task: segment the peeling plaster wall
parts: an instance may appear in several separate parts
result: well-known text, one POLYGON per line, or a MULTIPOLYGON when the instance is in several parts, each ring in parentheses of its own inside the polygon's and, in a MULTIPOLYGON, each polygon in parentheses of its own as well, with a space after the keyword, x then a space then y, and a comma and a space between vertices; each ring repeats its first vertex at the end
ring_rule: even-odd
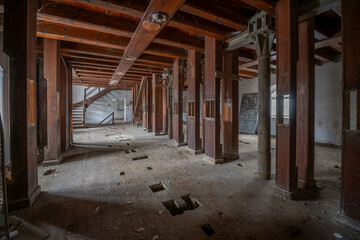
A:
MULTIPOLYGON (((323 143, 337 145, 341 145, 342 106, 342 64, 341 63, 330 63, 320 67, 316 67, 315 72, 315 141, 319 143, 323 143)), ((256 93, 258 83, 257 78, 253 79, 241 81, 239 85, 239 102, 240 100, 239 108, 241 105, 242 95, 248 93, 256 93)), ((276 118, 271 118, 271 134, 276 135, 276 118)), ((276 75, 272 73, 271 78, 272 88, 276 81, 276 75)), ((350 105, 355 109, 355 103, 350 105)), ((353 103, 355 99, 351 99, 353 103)))
POLYGON ((73 85, 72 94, 73 95, 72 100, 74 104, 84 100, 84 89, 88 87, 83 86, 73 85))

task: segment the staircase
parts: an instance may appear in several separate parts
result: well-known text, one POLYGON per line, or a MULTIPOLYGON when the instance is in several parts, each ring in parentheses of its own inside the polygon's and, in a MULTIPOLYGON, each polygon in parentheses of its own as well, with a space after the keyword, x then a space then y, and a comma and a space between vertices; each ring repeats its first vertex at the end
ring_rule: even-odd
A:
POLYGON ((82 127, 84 126, 84 122, 83 115, 84 117, 83 110, 83 106, 82 102, 79 104, 80 103, 73 105, 73 128, 77 128, 82 127))

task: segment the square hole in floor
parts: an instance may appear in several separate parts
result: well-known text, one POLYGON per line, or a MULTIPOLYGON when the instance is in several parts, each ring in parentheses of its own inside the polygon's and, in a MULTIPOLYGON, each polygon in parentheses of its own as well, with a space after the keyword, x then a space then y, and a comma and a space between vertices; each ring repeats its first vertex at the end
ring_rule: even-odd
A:
POLYGON ((165 188, 162 183, 156 183, 158 184, 154 184, 149 186, 150 188, 154 193, 157 192, 164 190, 165 190, 165 188))

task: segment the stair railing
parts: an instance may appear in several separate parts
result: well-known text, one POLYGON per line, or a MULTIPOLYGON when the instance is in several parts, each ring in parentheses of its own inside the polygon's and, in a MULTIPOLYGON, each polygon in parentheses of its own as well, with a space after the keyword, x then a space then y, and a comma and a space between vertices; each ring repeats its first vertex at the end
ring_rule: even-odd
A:
POLYGON ((110 114, 99 123, 97 124, 100 125, 107 120, 109 120, 104 124, 110 124, 110 121, 113 126, 114 124, 114 112, 113 112, 110 114))

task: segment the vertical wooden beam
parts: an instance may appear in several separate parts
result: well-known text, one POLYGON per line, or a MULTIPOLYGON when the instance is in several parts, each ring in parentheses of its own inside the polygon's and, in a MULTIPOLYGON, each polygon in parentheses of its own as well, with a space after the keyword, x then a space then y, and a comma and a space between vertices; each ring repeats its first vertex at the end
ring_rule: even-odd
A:
MULTIPOLYGON (((238 97, 239 93, 239 87, 238 80, 226 79, 222 79, 222 128, 221 126, 222 134, 222 144, 223 156, 225 160, 235 160, 239 159, 238 148, 238 113, 239 101, 238 97)), ((223 72, 238 75, 238 50, 237 50, 224 54, 223 72)))
POLYGON ((298 49, 298 11, 297 0, 279 0, 277 3, 277 52, 277 124, 276 147, 276 175, 275 188, 276 192, 290 198, 296 197, 297 189, 296 149, 296 88, 298 49), (289 123, 284 123, 284 97, 289 97, 290 104, 289 115, 289 123))
POLYGON ((68 88, 68 70, 65 62, 61 57, 60 62, 60 106, 59 104, 60 110, 60 115, 61 147, 61 152, 66 152, 68 149, 70 145, 69 138, 69 134, 68 130, 69 126, 69 120, 68 118, 69 114, 68 103, 69 99, 68 88))
POLYGON ((23 0, 17 1, 5 1, 4 22, 4 51, 10 59, 10 116, 4 116, 10 118, 10 141, 11 181, 8 181, 8 189, 9 211, 20 208, 32 205, 41 189, 38 184, 37 151, 36 91, 36 1, 23 0))
POLYGON ((61 161, 61 138, 60 115, 60 72, 60 57, 58 53, 58 47, 59 43, 57 40, 49 39, 44 38, 44 76, 47 80, 47 97, 48 109, 47 113, 48 125, 48 144, 44 151, 44 157, 45 161, 43 162, 43 166, 57 164, 61 161))
POLYGON ((314 136, 315 98, 315 74, 314 51, 314 19, 311 18, 299 24, 299 59, 297 67, 297 122, 296 162, 298 169, 298 187, 306 189, 315 189, 316 185, 314 179, 314 136))
POLYGON ((173 65, 173 97, 172 95, 173 101, 173 136, 175 141, 177 142, 178 146, 182 146, 186 144, 184 142, 183 123, 182 118, 183 106, 182 106, 184 79, 184 60, 176 59, 175 58, 173 65))
POLYGON ((43 149, 47 144, 47 81, 44 77, 43 72, 44 74, 44 64, 42 59, 37 60, 38 88, 38 139, 38 146, 42 148, 43 149))
POLYGON ((205 103, 206 107, 205 112, 205 152, 208 157, 215 163, 219 163, 223 162, 221 146, 220 141, 220 83, 221 79, 216 77, 216 71, 222 72, 222 43, 216 39, 205 36, 205 70, 204 91, 205 103))
MULTIPOLYGON (((351 111, 356 111, 357 119, 360 114, 358 107, 350 110, 350 105, 349 96, 351 91, 357 91, 357 97, 359 97, 360 85, 360 48, 359 44, 360 40, 360 1, 352 1, 342 0, 342 34, 343 56, 343 115, 342 140, 342 175, 341 206, 338 221, 355 228, 360 231, 360 173, 359 169, 360 163, 360 133, 359 129, 350 129, 350 121, 351 111)), ((359 104, 359 99, 356 100, 359 104)))
POLYGON ((168 134, 168 107, 167 103, 168 99, 167 93, 168 94, 167 86, 167 82, 168 81, 164 80, 162 82, 163 87, 162 88, 163 97, 162 95, 163 106, 162 108, 163 112, 162 116, 163 120, 163 128, 162 132, 164 135, 168 134))
POLYGON ((73 113, 72 108, 73 110, 72 90, 73 89, 72 82, 72 78, 73 68, 72 64, 69 64, 68 74, 69 90, 69 119, 70 127, 69 131, 70 137, 70 145, 72 144, 73 140, 73 113))
POLYGON ((147 130, 148 132, 152 132, 153 130, 153 123, 152 118, 153 118, 152 114, 153 110, 153 101, 152 103, 153 96, 152 92, 153 92, 152 82, 152 78, 148 78, 147 81, 147 110, 146 108, 147 114, 147 130))
POLYGON ((153 104, 153 129, 155 136, 160 135, 163 129, 163 99, 162 101, 163 95, 162 82, 161 82, 159 74, 154 74, 152 75, 153 85, 153 100, 152 98, 153 104))
POLYGON ((200 129, 200 85, 202 78, 202 63, 201 65, 202 57, 202 53, 194 50, 188 49, 188 76, 187 80, 188 84, 187 95, 187 136, 188 147, 195 152, 193 154, 199 154, 204 153, 201 146, 200 129))

